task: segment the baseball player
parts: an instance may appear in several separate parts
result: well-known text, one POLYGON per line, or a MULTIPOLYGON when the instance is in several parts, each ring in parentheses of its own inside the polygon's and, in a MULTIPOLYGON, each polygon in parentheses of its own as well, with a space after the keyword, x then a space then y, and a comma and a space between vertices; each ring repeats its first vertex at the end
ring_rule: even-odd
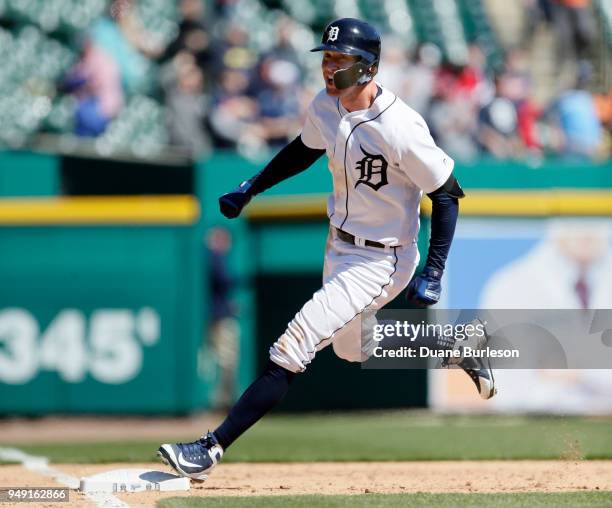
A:
MULTIPOLYGON (((407 296, 411 303, 424 307, 434 304, 440 299, 442 276, 455 228, 458 212, 458 201, 464 194, 452 173, 454 161, 436 146, 422 117, 373 79, 378 70, 381 44, 379 34, 371 25, 357 19, 343 18, 330 23, 325 29, 321 44, 311 51, 322 51, 322 71, 325 87, 310 104, 301 134, 278 153, 262 171, 219 199, 221 212, 228 218, 236 218, 253 197, 280 182, 305 170, 325 154, 333 181, 333 191, 328 200, 327 211, 330 223, 324 266, 323 285, 302 308, 270 349, 270 359, 264 371, 247 389, 218 428, 192 443, 162 444, 157 455, 181 475, 204 481, 230 444, 284 398, 296 373, 304 372, 319 350, 331 344, 338 357, 351 361, 364 361, 372 352, 367 340, 361 341, 361 314, 366 310, 379 309, 408 287, 407 296), (420 258, 417 245, 420 200, 424 192, 432 199, 431 238, 426 262, 422 273, 412 279, 420 258)), ((488 399, 495 394, 494 378, 488 362, 460 357, 453 361, 469 374, 483 398, 488 399)), ((429 347, 461 350, 463 346, 482 347, 487 342, 485 337, 475 344, 459 344, 453 338, 419 339, 429 347)))

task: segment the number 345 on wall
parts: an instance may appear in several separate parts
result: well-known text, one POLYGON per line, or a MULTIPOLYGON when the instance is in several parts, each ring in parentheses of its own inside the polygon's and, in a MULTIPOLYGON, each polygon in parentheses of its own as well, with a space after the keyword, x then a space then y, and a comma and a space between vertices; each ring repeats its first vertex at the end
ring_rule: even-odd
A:
POLYGON ((160 335, 160 317, 154 309, 146 308, 136 311, 125 309, 100 309, 91 313, 88 324, 86 314, 77 309, 65 309, 59 312, 42 334, 37 320, 28 310, 17 308, 0 309, 0 382, 11 384, 26 384, 42 370, 55 371, 65 382, 76 383, 84 380, 87 373, 100 382, 110 384, 122 384, 136 377, 142 368, 143 346, 151 346, 158 342, 160 335))

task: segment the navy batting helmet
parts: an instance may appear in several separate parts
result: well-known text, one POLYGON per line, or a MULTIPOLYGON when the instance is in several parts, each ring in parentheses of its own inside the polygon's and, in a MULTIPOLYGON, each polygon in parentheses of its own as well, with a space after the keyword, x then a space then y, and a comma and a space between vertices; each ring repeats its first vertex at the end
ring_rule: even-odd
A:
POLYGON ((359 56, 360 60, 347 69, 338 70, 334 74, 334 85, 340 90, 351 86, 364 84, 370 81, 376 72, 372 69, 378 64, 380 58, 381 44, 380 35, 374 27, 363 21, 353 18, 342 18, 332 22, 326 27, 322 37, 321 44, 310 51, 334 51, 350 55, 359 56))

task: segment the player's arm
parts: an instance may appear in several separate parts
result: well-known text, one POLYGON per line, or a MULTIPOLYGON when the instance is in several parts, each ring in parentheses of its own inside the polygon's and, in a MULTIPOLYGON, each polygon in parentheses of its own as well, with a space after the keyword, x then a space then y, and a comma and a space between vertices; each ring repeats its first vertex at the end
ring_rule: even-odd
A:
POLYGON ((427 195, 432 200, 431 231, 428 254, 423 271, 409 283, 407 296, 410 302, 422 307, 433 305, 439 301, 441 290, 441 280, 454 234, 459 210, 459 201, 464 195, 463 191, 452 172, 447 181, 440 187, 427 195))
POLYGON ((261 172, 240 184, 236 189, 220 197, 219 202, 221 213, 229 218, 236 218, 254 196, 289 178, 302 172, 309 167, 325 153, 325 149, 313 149, 304 144, 300 135, 282 149, 266 166, 261 172))

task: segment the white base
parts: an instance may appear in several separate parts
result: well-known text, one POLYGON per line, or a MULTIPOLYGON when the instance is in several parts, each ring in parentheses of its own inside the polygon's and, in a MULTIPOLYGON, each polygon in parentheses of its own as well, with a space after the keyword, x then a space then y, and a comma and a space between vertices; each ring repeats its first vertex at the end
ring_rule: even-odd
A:
POLYGON ((87 477, 81 478, 79 490, 83 492, 99 492, 110 493, 133 492, 156 491, 188 491, 190 488, 190 482, 189 478, 180 477, 166 472, 154 471, 143 469, 120 469, 106 472, 87 477))

